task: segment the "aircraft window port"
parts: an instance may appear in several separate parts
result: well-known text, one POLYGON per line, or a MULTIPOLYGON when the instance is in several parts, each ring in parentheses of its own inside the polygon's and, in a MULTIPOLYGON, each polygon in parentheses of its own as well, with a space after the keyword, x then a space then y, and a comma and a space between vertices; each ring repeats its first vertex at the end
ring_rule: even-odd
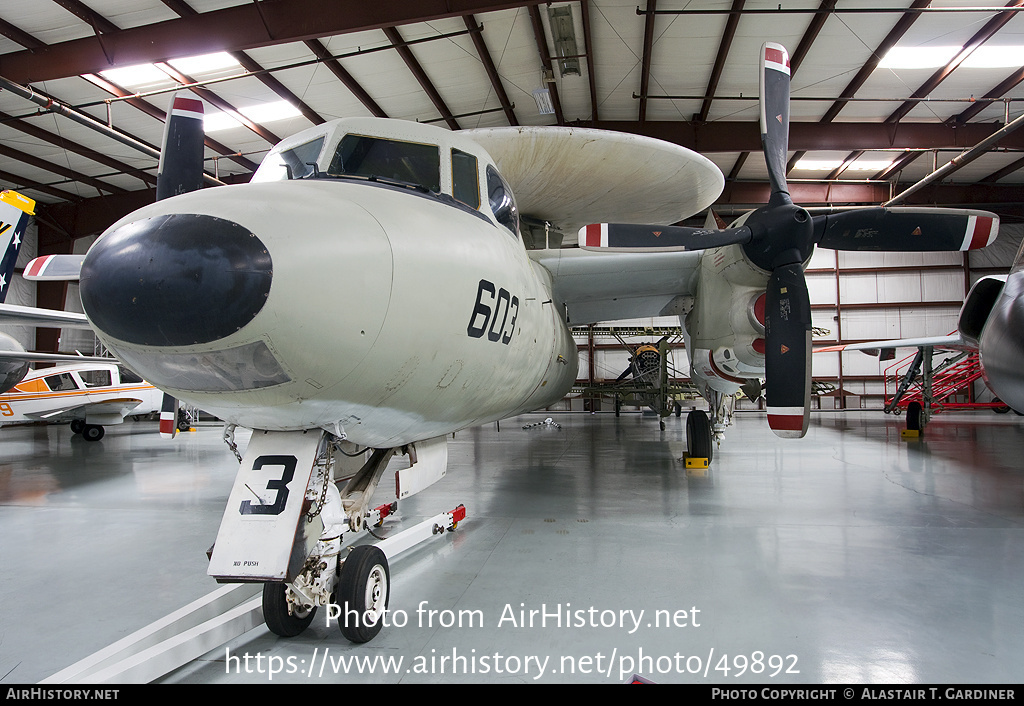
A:
POLYGON ((80 376, 86 388, 104 387, 108 387, 112 385, 112 376, 110 370, 88 370, 80 372, 80 376))
POLYGON ((497 221, 518 237, 519 231, 519 218, 518 209, 511 190, 503 178, 492 166, 488 165, 486 172, 489 203, 497 221))
POLYGON ((60 391, 77 390, 78 387, 73 377, 68 373, 61 373, 63 374, 48 376, 43 379, 51 391, 60 391))
POLYGON ((316 161, 320 154, 325 139, 321 137, 304 144, 280 153, 280 157, 291 178, 304 178, 314 174, 316 161))
POLYGON ((452 161, 453 195, 455 199, 475 209, 479 208, 480 202, 477 160, 475 156, 456 149, 451 150, 452 161))
POLYGON ((399 141, 351 134, 347 134, 341 140, 327 172, 332 176, 360 176, 393 180, 419 186, 436 193, 440 192, 440 154, 438 146, 434 145, 399 141))
POLYGON ((122 384, 142 383, 144 382, 143 378, 127 368, 123 366, 118 366, 120 380, 122 384))
POLYGON ((319 156, 324 144, 324 137, 322 136, 303 144, 276 154, 269 155, 260 168, 258 181, 274 181, 307 178, 315 173, 314 165, 319 156))

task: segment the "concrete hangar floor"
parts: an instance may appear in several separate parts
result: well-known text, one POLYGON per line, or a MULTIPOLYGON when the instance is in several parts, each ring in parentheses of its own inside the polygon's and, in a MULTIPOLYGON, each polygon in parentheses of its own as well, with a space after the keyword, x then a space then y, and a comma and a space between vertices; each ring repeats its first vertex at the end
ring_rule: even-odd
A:
MULTIPOLYGON (((580 413, 551 415, 560 427, 538 425, 547 415, 528 415, 458 433, 450 444, 450 471, 441 482, 401 504, 397 528, 465 503, 469 515, 457 530, 402 555, 392 563, 391 624, 369 643, 354 646, 318 617, 300 637, 282 640, 260 626, 166 676, 163 681, 199 683, 436 682, 624 682, 637 673, 653 681, 726 684, 1018 682, 1024 647, 1024 469, 1024 417, 983 413, 936 416, 920 441, 901 440, 902 420, 876 412, 814 413, 807 439, 776 440, 759 413, 740 414, 717 452, 709 478, 688 477, 680 463, 686 418, 670 418, 664 433, 650 416, 580 413)), ((102 442, 85 443, 62 425, 0 429, 0 684, 35 683, 217 588, 205 566, 237 465, 214 424, 163 442, 150 421, 110 428, 102 442)))

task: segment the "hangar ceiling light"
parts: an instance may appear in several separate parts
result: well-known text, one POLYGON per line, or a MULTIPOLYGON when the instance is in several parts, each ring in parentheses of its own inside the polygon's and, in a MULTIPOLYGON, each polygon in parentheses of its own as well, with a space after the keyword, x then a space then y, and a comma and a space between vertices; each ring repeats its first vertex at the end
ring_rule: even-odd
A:
MULTIPOLYGON (((173 79, 155 64, 141 64, 102 71, 101 75, 106 79, 118 85, 128 88, 151 87, 174 83, 173 79)), ((225 69, 239 70, 241 66, 235 59, 225 52, 209 54, 170 60, 166 63, 183 74, 197 76, 225 69)))
MULTIPOLYGON (((895 47, 888 52, 879 64, 881 68, 900 69, 930 69, 945 66, 961 51, 961 46, 941 46, 895 47)), ((1021 66, 1024 46, 979 46, 959 65, 964 68, 1008 68, 1021 66)))
MULTIPOLYGON (((275 102, 240 108, 238 112, 253 122, 261 124, 302 115, 296 106, 284 100, 275 102)), ((207 115, 204 119, 204 131, 208 133, 238 127, 242 127, 242 123, 228 112, 220 112, 207 115)))
MULTIPOLYGON (((841 160, 817 160, 801 159, 795 164, 795 169, 813 171, 831 171, 840 167, 845 163, 841 160)), ((869 171, 876 172, 887 168, 892 165, 892 160, 857 160, 847 166, 845 170, 860 171, 869 171)))

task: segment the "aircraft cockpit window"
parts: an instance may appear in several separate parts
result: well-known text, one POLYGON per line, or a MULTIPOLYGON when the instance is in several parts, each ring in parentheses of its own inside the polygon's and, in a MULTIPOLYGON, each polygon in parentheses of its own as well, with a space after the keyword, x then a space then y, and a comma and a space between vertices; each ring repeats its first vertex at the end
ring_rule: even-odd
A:
POLYGON ((452 157, 453 197, 457 200, 475 209, 479 208, 480 204, 479 185, 477 165, 477 158, 473 155, 453 148, 451 152, 452 157))
POLYGON ((435 145, 399 141, 351 134, 347 134, 342 138, 327 172, 333 176, 351 175, 392 180, 421 186, 436 193, 440 192, 440 149, 435 145))
POLYGON ((63 373, 61 374, 48 376, 44 378, 47 385, 51 391, 60 391, 77 390, 78 387, 70 373, 63 373))
POLYGON ((519 232, 519 218, 518 209, 512 192, 509 186, 493 166, 488 165, 486 172, 489 203, 497 221, 508 229, 516 236, 519 232))
POLYGON ((112 385, 112 376, 110 370, 89 370, 80 372, 80 376, 86 388, 103 387, 108 387, 112 385))
POLYGON ((121 383, 126 384, 135 384, 144 382, 143 378, 127 368, 123 366, 118 366, 121 383))
POLYGON ((254 181, 273 181, 304 178, 314 174, 313 164, 315 164, 324 144, 324 136, 282 152, 268 156, 258 171, 258 178, 254 176, 254 181))

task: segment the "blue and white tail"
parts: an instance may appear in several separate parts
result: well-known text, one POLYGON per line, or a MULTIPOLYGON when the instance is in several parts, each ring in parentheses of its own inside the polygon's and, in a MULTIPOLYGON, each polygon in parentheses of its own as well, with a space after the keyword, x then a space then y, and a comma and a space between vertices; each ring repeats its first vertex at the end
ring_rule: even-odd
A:
POLYGON ((0 247, 2 247, 3 257, 0 267, 0 303, 5 301, 12 280, 22 241, 30 216, 34 214, 35 201, 13 191, 5 190, 0 193, 0 247))

